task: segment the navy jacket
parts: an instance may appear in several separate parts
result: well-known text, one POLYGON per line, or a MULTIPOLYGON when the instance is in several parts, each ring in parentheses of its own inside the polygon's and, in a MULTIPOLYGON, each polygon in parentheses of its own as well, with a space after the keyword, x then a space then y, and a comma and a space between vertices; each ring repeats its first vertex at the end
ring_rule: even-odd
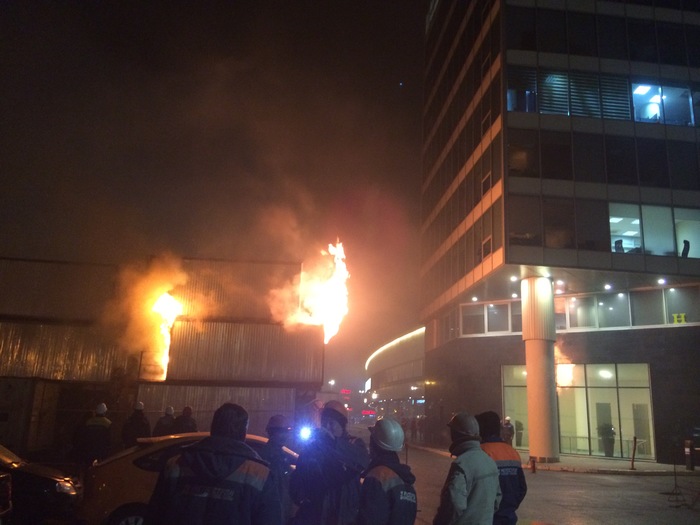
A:
POLYGON ((401 463, 396 453, 389 453, 373 460, 364 474, 364 481, 361 489, 358 525, 411 525, 415 522, 417 511, 417 499, 414 484, 416 479, 409 466, 401 463))
POLYGON ((235 439, 218 436, 211 436, 185 448, 182 453, 170 459, 160 475, 150 501, 146 523, 150 525, 188 525, 195 524, 218 525, 228 524, 245 525, 282 525, 282 510, 278 495, 268 466, 248 445, 235 439))
POLYGON ((481 446, 483 451, 495 461, 499 471, 499 479, 502 495, 501 503, 494 516, 494 525, 514 525, 517 521, 516 511, 528 491, 519 452, 496 436, 485 439, 481 446))
POLYGON ((360 476, 369 463, 369 455, 362 439, 347 435, 336 439, 317 428, 310 442, 298 458, 297 467, 290 478, 290 492, 292 499, 299 507, 292 521, 293 525, 347 525, 354 524, 359 510, 360 476))

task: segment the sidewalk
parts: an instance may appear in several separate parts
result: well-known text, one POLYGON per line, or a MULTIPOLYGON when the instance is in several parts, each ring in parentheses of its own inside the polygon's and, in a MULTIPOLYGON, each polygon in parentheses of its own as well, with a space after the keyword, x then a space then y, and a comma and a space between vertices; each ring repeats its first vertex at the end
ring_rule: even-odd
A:
MULTIPOLYGON (((674 468, 676 476, 700 476, 700 468, 696 467, 693 471, 687 470, 685 464, 679 465, 661 464, 655 462, 635 460, 633 471, 630 459, 597 457, 593 456, 583 456, 561 455, 559 463, 537 463, 536 471, 556 471, 580 473, 589 473, 623 475, 674 475, 674 468)), ((448 451, 415 444, 409 444, 409 448, 416 448, 428 451, 448 457, 451 455, 448 451)), ((519 449, 520 456, 524 459, 528 459, 528 451, 519 449)), ((523 469, 532 471, 530 463, 523 463, 523 469)))

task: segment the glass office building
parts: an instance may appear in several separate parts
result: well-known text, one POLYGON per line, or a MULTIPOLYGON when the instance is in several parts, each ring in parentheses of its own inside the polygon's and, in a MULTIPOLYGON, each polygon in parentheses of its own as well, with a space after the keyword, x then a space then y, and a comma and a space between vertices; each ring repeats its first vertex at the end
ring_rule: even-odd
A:
POLYGON ((425 335, 426 414, 445 420, 456 410, 495 410, 521 423, 520 445, 541 461, 557 461, 559 453, 632 456, 665 462, 682 461, 681 442, 700 421, 700 356, 700 91, 700 0, 575 1, 553 0, 431 1, 426 19, 423 173, 421 204, 421 301, 425 335))

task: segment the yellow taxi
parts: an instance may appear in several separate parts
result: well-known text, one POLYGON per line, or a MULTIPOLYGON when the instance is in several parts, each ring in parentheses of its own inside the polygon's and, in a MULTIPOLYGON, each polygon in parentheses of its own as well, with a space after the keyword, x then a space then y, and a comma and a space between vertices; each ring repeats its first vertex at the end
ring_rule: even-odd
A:
MULTIPOLYGON (((209 436, 208 431, 138 439, 137 445, 124 450, 92 465, 85 474, 84 483, 84 500, 78 511, 78 522, 87 525, 142 525, 147 505, 157 481, 158 475, 169 459, 180 452, 183 447, 209 436)), ((257 452, 267 443, 267 438, 249 434, 246 437, 246 443, 257 452)), ((285 452, 289 454, 290 464, 295 466, 298 454, 285 447, 285 452)))

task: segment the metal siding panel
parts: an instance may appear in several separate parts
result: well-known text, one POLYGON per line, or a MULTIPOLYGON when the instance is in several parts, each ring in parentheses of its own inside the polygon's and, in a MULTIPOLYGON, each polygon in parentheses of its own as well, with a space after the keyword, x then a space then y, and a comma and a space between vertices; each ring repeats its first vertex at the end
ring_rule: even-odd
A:
POLYGON ((113 368, 117 366, 126 366, 126 359, 116 346, 109 344, 102 340, 95 328, 64 325, 17 323, 0 322, 0 376, 33 377, 61 380, 108 381, 113 368))
POLYGON ((220 381, 242 380, 292 382, 319 382, 323 380, 323 334, 320 328, 314 326, 287 332, 281 325, 267 324, 207 322, 199 323, 179 321, 174 325, 167 379, 182 379, 220 381))
POLYGON ((238 404, 245 408, 249 415, 249 433, 265 436, 265 427, 271 415, 282 414, 293 420, 295 411, 295 388, 243 387, 171 385, 166 383, 146 383, 139 385, 138 400, 144 402, 146 414, 153 427, 159 417, 163 415, 166 406, 173 405, 178 416, 184 406, 191 406, 200 431, 209 431, 214 411, 224 403, 229 402, 238 404))

